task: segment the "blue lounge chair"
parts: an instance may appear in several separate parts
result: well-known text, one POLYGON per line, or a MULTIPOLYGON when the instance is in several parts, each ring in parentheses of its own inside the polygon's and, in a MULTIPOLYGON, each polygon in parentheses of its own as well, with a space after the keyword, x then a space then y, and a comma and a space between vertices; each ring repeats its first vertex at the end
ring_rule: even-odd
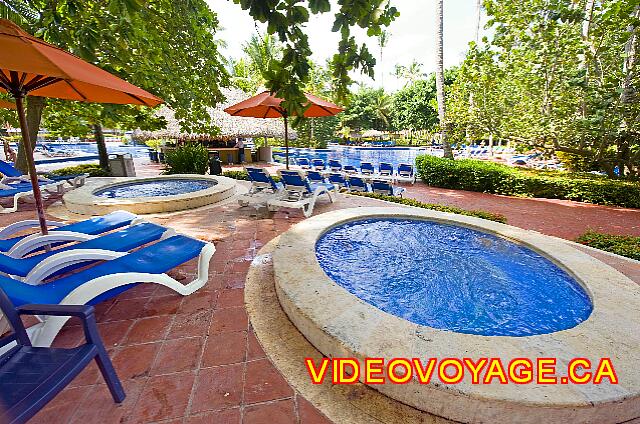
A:
POLYGON ((346 165, 343 167, 343 171, 346 173, 351 174, 357 174, 358 172, 357 168, 354 166, 350 165, 346 165))
POLYGON ((379 165, 379 175, 385 177, 392 177, 394 173, 394 168, 392 164, 390 163, 384 162, 380 162, 379 165))
POLYGON ((311 216, 317 199, 321 195, 326 194, 332 203, 334 200, 330 192, 337 191, 336 187, 329 183, 311 183, 301 171, 290 171, 280 170, 279 173, 282 179, 285 189, 283 194, 268 200, 267 205, 272 212, 282 207, 302 209, 304 215, 307 217, 311 216))
POLYGON ((396 179, 398 181, 406 182, 415 183, 416 180, 414 168, 412 164, 404 163, 399 163, 398 168, 396 179))
MULTIPOLYGON (((52 244, 49 240, 53 239, 58 243, 66 242, 65 237, 55 239, 57 235, 54 231, 48 236, 41 236, 41 243, 30 245, 30 250, 16 248, 9 254, 0 254, 0 272, 16 277, 25 277, 23 281, 38 284, 38 278, 32 276, 34 270, 42 272, 41 262, 54 255, 73 249, 98 249, 119 252, 126 252, 152 242, 175 235, 175 231, 153 223, 143 222, 138 224, 100 236, 84 235, 85 241, 66 245, 54 250, 44 251, 31 255, 34 250, 38 250, 43 244, 52 244)), ((57 255, 62 258, 55 266, 59 269, 69 270, 73 263, 65 263, 63 255, 57 255)), ((82 240, 74 237, 67 241, 77 241, 82 240)), ((51 273, 48 268, 44 273, 51 273)))
POLYGON ((349 176, 349 191, 368 192, 370 191, 369 186, 365 180, 361 177, 357 176, 349 176))
POLYGON ((313 170, 309 170, 308 172, 307 170, 307 177, 311 183, 319 184, 323 184, 327 182, 324 176, 318 171, 313 170))
POLYGON ((0 290, 0 308, 7 319, 12 330, 10 334, 0 339, 0 346, 16 345, 0 356, 0 422, 14 424, 25 423, 47 404, 95 359, 114 401, 120 404, 126 396, 98 332, 93 307, 82 305, 64 305, 29 304, 16 308, 6 294, 0 290), (20 317, 25 315, 78 317, 82 322, 86 342, 78 347, 66 348, 33 347, 20 317))
POLYGON ((347 179, 343 173, 337 173, 333 172, 329 174, 329 182, 334 185, 340 188, 347 188, 349 187, 349 183, 347 179))
MULTIPOLYGON (((13 184, 0 183, 0 198, 12 198, 13 204, 11 207, 5 208, 0 206, 0 213, 12 213, 17 211, 19 200, 33 195, 33 189, 30 183, 24 182, 18 182, 13 184)), ((39 184, 41 189, 51 192, 62 194, 64 191, 65 182, 57 182, 47 183, 41 182, 39 184)), ((42 191, 43 197, 46 193, 42 191)))
MULTIPOLYGON (((215 247, 211 244, 182 235, 176 235, 141 248, 130 253, 110 251, 99 249, 70 249, 53 255, 42 261, 39 265, 41 272, 31 274, 34 281, 29 284, 7 276, 0 275, 0 286, 15 305, 38 303, 69 305, 93 305, 115 296, 141 283, 151 283, 165 286, 184 296, 191 294, 206 284, 208 280, 209 263, 215 251, 215 247), (197 277, 188 284, 182 284, 164 273, 195 258, 199 258, 197 277), (67 263, 74 263, 104 261, 75 273, 67 274, 49 283, 42 283, 61 269, 55 265, 63 260, 67 263)), ((44 319, 41 323, 29 328, 32 344, 40 346, 49 346, 68 318, 57 316, 44 319)))
POLYGON ((250 167, 244 167, 252 184, 251 188, 247 194, 238 197, 238 203, 242 206, 247 206, 250 204, 265 204, 269 197, 270 197, 284 189, 282 183, 276 183, 268 172, 264 168, 250 167))
POLYGON ((397 196, 401 197, 405 190, 404 188, 400 187, 394 187, 390 182, 386 180, 381 180, 375 179, 371 181, 372 191, 375 193, 382 194, 390 196, 397 196))
MULTIPOLYGON (((30 179, 29 176, 24 174, 7 161, 0 160, 0 173, 4 175, 0 182, 3 184, 12 184, 18 182, 26 182, 30 183, 30 179)), ((89 174, 76 174, 78 175, 62 176, 52 176, 46 177, 39 174, 38 178, 41 183, 50 184, 58 182, 63 183, 67 182, 73 186, 74 188, 83 185, 89 174)))
POLYGON ((342 171, 342 163, 337 160, 329 160, 328 162, 328 166, 331 172, 338 172, 342 171))
POLYGON ((320 159, 313 159, 312 161, 312 165, 313 169, 318 170, 324 170, 326 167, 324 160, 320 159))
POLYGON ((298 166, 299 166, 303 169, 309 169, 312 167, 308 158, 297 158, 296 163, 297 161, 298 166))
POLYGON ((373 164, 369 162, 362 162, 360 168, 360 170, 361 174, 366 175, 371 175, 375 174, 375 169, 373 164))
MULTIPOLYGON (((139 218, 135 215, 129 212, 123 211, 116 211, 103 216, 96 217, 70 224, 64 224, 60 222, 52 221, 47 222, 52 232, 57 231, 62 231, 83 234, 96 235, 110 231, 135 223, 139 218)), ((15 236, 15 234, 22 233, 29 230, 39 229, 39 222, 36 220, 27 220, 14 223, 0 230, 0 252, 8 252, 20 242, 23 247, 30 239, 40 236, 40 233, 29 235, 23 235, 15 236)))

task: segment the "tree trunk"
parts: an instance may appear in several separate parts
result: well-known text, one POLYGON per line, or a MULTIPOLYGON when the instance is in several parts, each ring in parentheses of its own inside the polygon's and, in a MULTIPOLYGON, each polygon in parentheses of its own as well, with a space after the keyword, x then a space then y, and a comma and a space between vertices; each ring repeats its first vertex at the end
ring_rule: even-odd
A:
POLYGON ((443 49, 443 0, 436 0, 436 84, 437 94, 438 112, 440 127, 440 136, 443 147, 444 157, 453 159, 453 155, 450 144, 447 139, 447 129, 444 78, 443 49))
MULTIPOLYGON (((35 149, 38 134, 42 116, 42 113, 45 106, 45 97, 29 96, 27 98, 27 117, 26 117, 31 147, 35 149)), ((20 142, 15 167, 27 175, 28 167, 26 156, 25 154, 26 150, 24 143, 21 138, 20 142)))
POLYGON ((93 125, 94 133, 94 137, 98 151, 100 167, 109 170, 109 165, 108 154, 105 139, 103 132, 102 126, 98 123, 93 125))
POLYGON ((477 12, 476 21, 476 25, 475 38, 476 44, 479 44, 480 40, 480 29, 481 25, 482 7, 482 0, 477 0, 476 6, 477 12))

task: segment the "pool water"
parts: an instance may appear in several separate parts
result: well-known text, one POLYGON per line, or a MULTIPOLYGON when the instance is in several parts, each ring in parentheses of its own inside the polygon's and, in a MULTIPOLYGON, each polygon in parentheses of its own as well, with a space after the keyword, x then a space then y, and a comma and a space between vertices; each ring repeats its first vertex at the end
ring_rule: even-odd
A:
POLYGON ((93 193, 96 196, 106 198, 125 198, 169 196, 190 193, 210 188, 217 183, 212 180, 202 180, 196 179, 192 180, 182 179, 160 179, 156 180, 129 183, 125 183, 99 190, 93 193))
POLYGON ((493 336, 526 336, 549 333, 571 328, 587 319, 592 309, 590 298, 577 281, 549 260, 528 248, 496 236, 464 227, 414 219, 369 219, 351 222, 331 229, 320 238, 316 245, 316 255, 325 273, 339 285, 366 302, 386 312, 420 325, 463 333, 493 336))
MULTIPOLYGON (((332 146, 327 149, 301 149, 293 148, 289 150, 290 164, 296 164, 296 158, 321 159, 328 163, 328 159, 340 161, 343 165, 351 165, 359 168, 361 162, 370 162, 377 166, 381 162, 390 162, 395 168, 400 163, 406 163, 413 164, 418 155, 430 154, 430 150, 426 148, 407 147, 381 148, 352 147, 342 146, 332 146)), ((273 151, 273 157, 276 162, 285 163, 285 153, 283 149, 273 151)))

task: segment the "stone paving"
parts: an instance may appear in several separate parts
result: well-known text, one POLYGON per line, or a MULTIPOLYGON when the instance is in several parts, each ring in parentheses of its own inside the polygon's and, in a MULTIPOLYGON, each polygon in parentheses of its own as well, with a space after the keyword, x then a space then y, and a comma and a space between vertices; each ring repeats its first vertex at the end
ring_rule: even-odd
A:
MULTIPOLYGON (((191 296, 181 297, 164 288, 141 285, 97 306, 99 329, 127 393, 127 398, 121 406, 113 403, 95 365, 89 368, 33 419, 34 423, 102 422, 107 423, 256 423, 260 424, 299 423, 327 423, 327 419, 289 385, 266 357, 254 335, 244 307, 244 280, 251 261, 262 246, 303 218, 299 212, 280 212, 267 216, 256 216, 251 208, 239 209, 235 203, 152 219, 186 234, 215 243, 217 251, 211 263, 209 284, 191 296)), ((427 201, 495 211, 507 215, 510 224, 568 238, 582 231, 589 214, 599 217, 595 225, 606 231, 636 233, 640 224, 637 211, 552 201, 510 198, 482 194, 433 189, 417 184, 409 187, 409 195, 427 201), (541 209, 552 208, 548 214, 541 209)), ((379 205, 383 203, 370 199, 342 196, 335 204, 319 203, 316 214, 339 208, 379 205)), ((54 343, 58 346, 73 346, 82 340, 81 327, 71 319, 54 343)), ((0 226, 22 219, 34 219, 33 205, 22 204, 19 212, 0 216, 0 226)), ((619 262, 605 255, 596 255, 633 278, 640 277, 640 267, 619 262)), ((177 280, 189 280, 195 275, 195 261, 171 273, 177 280)), ((145 167, 144 175, 158 173, 158 167, 145 167)), ((49 205, 60 200, 54 196, 45 202, 49 205)))

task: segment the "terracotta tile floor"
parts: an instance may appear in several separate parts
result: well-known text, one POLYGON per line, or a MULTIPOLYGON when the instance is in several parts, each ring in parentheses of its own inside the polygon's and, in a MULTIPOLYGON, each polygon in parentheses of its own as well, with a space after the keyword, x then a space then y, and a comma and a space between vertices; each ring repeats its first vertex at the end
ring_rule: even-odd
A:
MULTIPOLYGON (((301 214, 280 212, 268 217, 251 216, 251 210, 229 205, 154 220, 195 237, 215 242, 217 250, 211 263, 208 284, 192 296, 182 297, 165 288, 141 285, 97 306, 99 329, 127 393, 127 398, 120 406, 113 403, 96 367, 92 365, 73 381, 71 385, 33 419, 33 423, 202 423, 316 424, 329 422, 317 409, 293 390, 266 357, 253 333, 243 305, 244 278, 251 261, 264 244, 302 219, 301 214)), ((507 215, 510 224, 539 230, 548 234, 571 237, 582 231, 588 222, 604 231, 639 233, 640 217, 637 211, 545 200, 517 199, 481 194, 434 189, 417 184, 409 187, 409 195, 423 200, 491 210, 507 215)), ((56 346, 74 346, 82 340, 82 331, 76 322, 70 321, 55 341, 56 346)), ((334 205, 321 204, 316 213, 338 208, 381 204, 369 199, 344 197, 334 205)), ((32 205, 21 205, 20 212, 0 216, 0 226, 22 219, 32 219, 34 214, 32 205)), ((189 280, 195 275, 195 260, 171 273, 178 280, 189 280)), ((146 169, 146 175, 158 172, 158 167, 146 169)), ((59 199, 51 198, 48 205, 59 199)))

